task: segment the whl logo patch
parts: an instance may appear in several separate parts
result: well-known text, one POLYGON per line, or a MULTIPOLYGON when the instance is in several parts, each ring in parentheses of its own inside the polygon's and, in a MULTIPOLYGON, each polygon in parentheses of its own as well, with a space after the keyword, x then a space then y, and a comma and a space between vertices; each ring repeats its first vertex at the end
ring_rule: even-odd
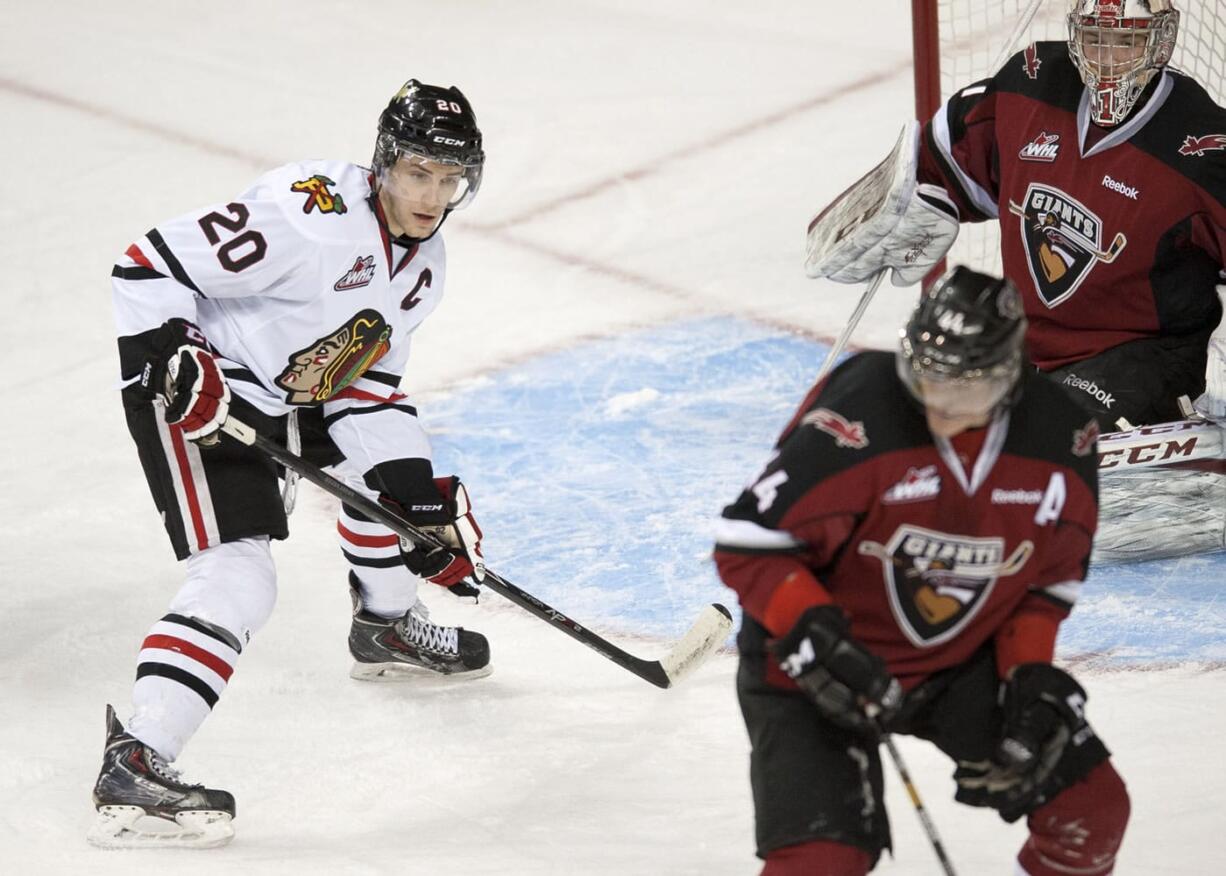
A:
POLYGON ((1024 566, 1033 551, 1033 543, 1025 541, 1006 559, 1004 539, 958 536, 907 524, 899 527, 885 545, 870 541, 860 542, 857 548, 859 555, 879 558, 895 621, 916 647, 931 647, 953 638, 970 623, 987 601, 999 577, 1015 574, 1024 566))
POLYGON ((900 504, 921 501, 936 497, 940 493, 941 481, 936 464, 919 468, 911 467, 903 478, 884 492, 882 499, 883 504, 900 504))
POLYGON ((1054 162, 1058 158, 1060 135, 1042 132, 1022 148, 1018 154, 1020 159, 1028 161, 1048 163, 1054 162))
POLYGON ((373 255, 356 258, 354 265, 334 284, 334 290, 341 291, 358 288, 368 285, 373 278, 375 271, 375 265, 373 255))
POLYGON ((1056 307, 1074 294, 1097 262, 1112 263, 1127 244, 1126 236, 1118 232, 1107 249, 1102 249, 1103 228, 1101 219, 1076 199, 1059 189, 1031 182, 1021 205, 1010 201, 1010 212, 1020 217, 1019 227, 1030 273, 1039 297, 1048 308, 1056 307))

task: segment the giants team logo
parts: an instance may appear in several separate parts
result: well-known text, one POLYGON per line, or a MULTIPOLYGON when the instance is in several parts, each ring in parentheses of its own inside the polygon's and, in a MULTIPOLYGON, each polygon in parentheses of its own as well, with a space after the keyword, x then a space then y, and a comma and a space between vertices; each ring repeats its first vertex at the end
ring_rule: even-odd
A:
POLYGON ((334 284, 334 290, 341 291, 367 286, 373 278, 375 271, 375 265, 373 255, 356 258, 354 265, 334 284))
POLYGON ((1215 151, 1226 150, 1226 134, 1209 134, 1211 135, 1198 136, 1188 135, 1178 151, 1179 155, 1194 157, 1202 157, 1209 151, 1215 151))
POLYGON ((1040 299, 1049 308, 1054 308, 1074 294, 1090 271, 1099 262, 1111 264, 1128 243, 1124 234, 1117 233, 1106 251, 1102 249, 1102 224, 1100 218, 1078 201, 1059 189, 1035 183, 1028 187, 1022 206, 1010 200, 1009 211, 1022 218, 1019 226, 1031 276, 1040 299))
POLYGON ((1038 76, 1038 72, 1042 62, 1037 55, 1037 46, 1035 42, 1031 42, 1026 48, 1023 53, 1024 61, 1024 70, 1027 76, 1032 80, 1037 80, 1038 76))
POLYGON ((998 578, 1015 574, 1024 566, 1033 551, 1033 542, 1023 541, 1006 560, 1003 538, 979 538, 951 535, 911 525, 902 525, 885 545, 865 540, 858 545, 859 554, 879 558, 896 623, 916 647, 931 647, 951 639, 969 624, 988 600, 998 578))
POLYGON ((1049 163, 1053 162, 1058 158, 1060 134, 1049 134, 1044 131, 1023 147, 1018 153, 1021 160, 1049 163))
POLYGON ((288 404, 301 405, 318 404, 328 400, 357 379, 389 350, 392 329, 378 312, 372 309, 364 309, 352 317, 336 330, 291 355, 289 364, 275 380, 276 384, 287 391, 285 400, 288 404))
POLYGON ((320 213, 330 213, 343 214, 347 212, 347 208, 341 195, 332 193, 328 188, 337 184, 326 176, 315 175, 305 180, 295 182, 290 186, 293 192, 307 194, 308 198, 303 205, 303 212, 309 214, 311 210, 317 208, 320 213))
POLYGON ((806 414, 800 421, 800 425, 811 425, 833 437, 837 446, 854 449, 864 449, 870 444, 862 421, 851 422, 836 412, 825 408, 819 408, 806 414))

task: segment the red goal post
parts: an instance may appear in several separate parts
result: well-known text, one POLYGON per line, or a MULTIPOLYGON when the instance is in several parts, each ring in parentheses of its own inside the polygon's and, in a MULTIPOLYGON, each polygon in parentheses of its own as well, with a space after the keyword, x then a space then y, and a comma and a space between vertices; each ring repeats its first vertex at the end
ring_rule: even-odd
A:
MULTIPOLYGON (((1068 0, 912 0, 915 109, 917 118, 926 122, 955 90, 994 74, 1002 61, 1034 40, 1067 40, 1068 0)), ((1196 78, 1220 104, 1226 105, 1226 2, 1218 0, 1174 0, 1181 17, 1176 51, 1171 66, 1196 78)), ((998 223, 990 222, 964 226, 949 259, 984 270, 1000 272, 998 223)))

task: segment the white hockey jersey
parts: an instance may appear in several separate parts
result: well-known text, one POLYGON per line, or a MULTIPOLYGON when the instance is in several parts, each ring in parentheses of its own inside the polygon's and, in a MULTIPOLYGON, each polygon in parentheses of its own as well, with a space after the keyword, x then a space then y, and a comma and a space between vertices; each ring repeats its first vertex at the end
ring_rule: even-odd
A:
POLYGON ((397 389, 408 361, 411 334, 441 301, 445 278, 445 250, 440 234, 408 250, 391 243, 366 169, 344 162, 316 160, 286 165, 268 173, 232 202, 206 207, 158 226, 128 248, 111 273, 124 384, 133 383, 143 367, 150 333, 174 316, 193 321, 219 353, 219 362, 233 392, 270 415, 281 415, 298 406, 322 405, 330 437, 360 473, 391 459, 430 458, 430 447, 413 409, 397 389))

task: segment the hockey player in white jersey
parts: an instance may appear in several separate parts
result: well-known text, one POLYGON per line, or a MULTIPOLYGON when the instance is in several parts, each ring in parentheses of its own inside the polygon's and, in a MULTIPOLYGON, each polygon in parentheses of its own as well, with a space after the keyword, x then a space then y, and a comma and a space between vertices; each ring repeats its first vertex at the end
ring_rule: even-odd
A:
POLYGON ((411 334, 442 300, 447 264, 439 228, 451 211, 469 204, 480 184, 485 153, 473 111, 461 91, 408 81, 382 112, 371 170, 341 161, 305 161, 272 170, 237 198, 159 225, 129 247, 112 273, 126 417, 154 498, 177 557, 186 564, 186 581, 143 642, 138 659, 132 715, 125 728, 107 706, 108 739, 93 799, 100 814, 89 839, 102 846, 220 845, 233 836, 234 797, 224 791, 184 783, 170 766, 220 697, 244 647, 270 616, 277 588, 269 542, 289 533, 277 468, 258 452, 220 433, 229 413, 273 437, 298 436, 303 455, 320 465, 336 465, 351 485, 440 536, 453 550, 404 547, 393 532, 346 506, 337 521, 355 609, 349 640, 355 679, 395 680, 421 673, 476 677, 489 673, 489 645, 480 633, 432 624, 416 592, 421 578, 468 595, 482 575, 480 538, 466 490, 457 477, 435 478, 428 440, 412 406, 398 388, 409 356, 411 334))

